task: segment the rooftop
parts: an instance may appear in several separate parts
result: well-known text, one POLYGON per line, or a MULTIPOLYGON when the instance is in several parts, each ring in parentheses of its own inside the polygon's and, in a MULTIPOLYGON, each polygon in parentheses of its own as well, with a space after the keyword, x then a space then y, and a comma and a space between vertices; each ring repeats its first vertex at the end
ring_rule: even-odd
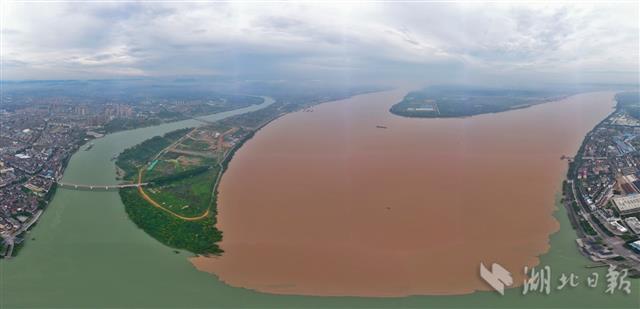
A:
POLYGON ((627 213, 636 211, 640 211, 640 194, 635 194, 622 197, 617 197, 613 199, 613 201, 617 209, 622 213, 627 213))

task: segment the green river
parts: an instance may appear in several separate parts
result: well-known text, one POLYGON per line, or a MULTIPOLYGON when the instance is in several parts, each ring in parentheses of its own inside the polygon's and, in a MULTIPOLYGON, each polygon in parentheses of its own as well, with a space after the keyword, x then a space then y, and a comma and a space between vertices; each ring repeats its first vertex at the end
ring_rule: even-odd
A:
MULTIPOLYGON (((117 192, 96 192, 59 189, 40 221, 29 234, 27 242, 17 258, 0 261, 0 308, 32 307, 60 308, 83 307, 172 307, 176 308, 195 307, 366 307, 472 307, 495 308, 531 307, 576 308, 593 307, 604 308, 619 307, 640 308, 640 281, 633 281, 633 295, 625 295, 618 291, 613 295, 605 294, 605 270, 599 267, 600 276, 598 287, 590 290, 583 281, 594 269, 583 268, 589 262, 577 252, 574 235, 564 209, 559 208, 555 215, 561 224, 561 230, 551 236, 551 251, 541 257, 541 263, 552 267, 553 289, 557 284, 557 278, 561 272, 579 274, 580 287, 551 291, 550 295, 534 294, 522 295, 522 288, 508 289, 504 297, 490 291, 458 296, 418 296, 399 298, 320 297, 271 295, 225 285, 210 274, 197 271, 187 259, 191 254, 184 252, 177 253, 148 236, 129 220, 117 192)), ((94 141, 95 146, 89 151, 78 151, 72 158, 64 176, 64 182, 88 184, 116 184, 114 163, 111 158, 125 149, 157 135, 181 128, 202 125, 195 119, 111 134, 94 141)), ((268 100, 260 105, 203 117, 209 120, 215 120, 261 108, 273 102, 268 100)))

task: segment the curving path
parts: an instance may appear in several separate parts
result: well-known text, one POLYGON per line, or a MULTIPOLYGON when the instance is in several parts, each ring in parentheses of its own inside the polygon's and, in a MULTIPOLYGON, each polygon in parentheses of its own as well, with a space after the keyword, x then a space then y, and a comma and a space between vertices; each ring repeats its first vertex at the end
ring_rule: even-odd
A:
POLYGON ((144 192, 142 184, 142 180, 144 172, 144 166, 139 170, 138 177, 138 191, 144 199, 153 205, 153 206, 162 210, 177 218, 187 221, 195 221, 207 218, 210 212, 210 207, 207 208, 205 212, 197 216, 193 217, 188 217, 178 214, 171 210, 161 205, 154 200, 150 197, 144 192))

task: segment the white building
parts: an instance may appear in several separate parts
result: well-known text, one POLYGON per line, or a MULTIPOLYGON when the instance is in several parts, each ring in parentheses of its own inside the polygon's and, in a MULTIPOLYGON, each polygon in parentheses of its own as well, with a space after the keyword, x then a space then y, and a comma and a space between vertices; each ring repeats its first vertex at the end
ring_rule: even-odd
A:
POLYGON ((636 234, 640 234, 640 220, 637 219, 639 218, 633 217, 629 217, 624 220, 628 227, 636 234))
POLYGON ((640 213, 640 194, 635 194, 622 197, 617 197, 613 199, 614 205, 620 214, 621 215, 629 215, 631 214, 640 213))

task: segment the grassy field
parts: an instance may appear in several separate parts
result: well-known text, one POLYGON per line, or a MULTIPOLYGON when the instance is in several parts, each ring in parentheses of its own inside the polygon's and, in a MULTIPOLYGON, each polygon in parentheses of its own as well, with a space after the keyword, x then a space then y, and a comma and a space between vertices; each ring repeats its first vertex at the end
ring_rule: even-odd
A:
POLYGON ((130 188, 120 190, 120 195, 126 211, 130 218, 135 224, 157 240, 173 248, 182 249, 198 254, 220 254, 222 251, 217 244, 222 238, 222 232, 215 227, 216 222, 215 213, 201 220, 195 221, 184 221, 152 206, 140 196, 136 189, 130 188))
POLYGON ((185 216, 196 216, 205 212, 209 206, 214 183, 220 170, 216 165, 207 170, 195 175, 172 181, 167 184, 153 185, 149 186, 144 189, 149 196, 164 207, 178 214, 185 216))
POLYGON ((171 145, 191 130, 178 130, 161 137, 155 137, 123 152, 118 158, 117 165, 124 170, 129 179, 135 179, 139 171, 143 172, 142 182, 149 182, 148 186, 143 189, 147 196, 162 208, 154 206, 148 201, 135 188, 121 189, 120 194, 128 214, 137 225, 158 240, 172 247, 183 249, 202 254, 216 254, 221 252, 216 244, 221 238, 221 232, 215 228, 215 201, 212 197, 221 166, 215 159, 194 155, 173 152, 172 148, 203 152, 210 148, 210 144, 200 140, 184 139, 185 144, 171 145), (204 217, 188 221, 179 216, 189 218, 204 217), (163 154, 156 158, 157 153, 163 154))
POLYGON ((140 144, 125 150, 117 157, 116 165, 125 172, 124 178, 132 180, 136 178, 139 169, 146 164, 158 153, 163 149, 170 145, 192 129, 188 128, 170 132, 162 136, 156 136, 140 144))
POLYGON ((205 151, 209 149, 210 145, 209 143, 199 140, 189 139, 185 139, 181 144, 180 150, 181 149, 186 149, 196 151, 205 151))
POLYGON ((195 217, 204 213, 210 208, 211 197, 215 183, 220 172, 220 166, 215 159, 194 155, 174 152, 173 149, 177 149, 208 154, 208 149, 212 147, 212 142, 198 139, 193 139, 188 136, 210 133, 211 129, 200 129, 192 132, 184 139, 157 158, 157 162, 147 164, 147 168, 144 172, 142 181, 151 184, 143 189, 150 198, 163 207, 178 215, 188 217, 195 217))
POLYGON ((167 153, 161 157, 151 170, 145 170, 145 181, 151 182, 156 179, 183 172, 204 166, 211 166, 216 165, 215 160, 208 158, 204 158, 192 156, 179 155, 172 159, 174 153, 167 153))

